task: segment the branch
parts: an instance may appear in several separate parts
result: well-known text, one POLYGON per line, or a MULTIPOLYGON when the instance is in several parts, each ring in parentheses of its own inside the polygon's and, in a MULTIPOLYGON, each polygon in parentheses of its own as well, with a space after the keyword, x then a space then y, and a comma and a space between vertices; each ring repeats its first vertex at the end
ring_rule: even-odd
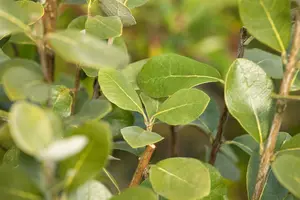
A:
MULTIPOLYGON (((265 185, 267 174, 269 170, 272 156, 273 156, 277 138, 278 133, 280 129, 282 123, 283 117, 287 104, 285 99, 278 99, 276 103, 276 112, 274 116, 273 121, 264 151, 261 157, 261 159, 258 173, 254 192, 251 200, 259 200, 262 194, 265 185)), ((297 60, 297 55, 299 51, 300 45, 300 22, 299 13, 297 13, 296 16, 294 35, 291 52, 286 65, 286 69, 281 85, 279 95, 282 96, 288 96, 293 79, 297 70, 296 66, 297 60)))
POLYGON ((71 114, 73 115, 75 111, 75 107, 76 103, 77 95, 80 85, 80 73, 81 69, 80 66, 77 66, 76 70, 75 81, 74 86, 73 97, 73 101, 71 110, 71 114))
MULTIPOLYGON (((223 112, 220 117, 218 127, 216 138, 214 140, 212 146, 209 163, 213 166, 215 162, 217 157, 217 153, 219 152, 222 142, 223 132, 225 124, 227 120, 229 114, 228 111, 226 104, 224 102, 224 108, 223 112)), ((247 32, 245 28, 241 28, 240 33, 239 41, 238 46, 237 54, 237 58, 239 58, 243 57, 244 53, 244 43, 247 39, 247 32)))
POLYGON ((170 126, 171 135, 170 140, 171 138, 171 157, 177 157, 178 155, 177 146, 178 138, 177 127, 175 126, 170 126))

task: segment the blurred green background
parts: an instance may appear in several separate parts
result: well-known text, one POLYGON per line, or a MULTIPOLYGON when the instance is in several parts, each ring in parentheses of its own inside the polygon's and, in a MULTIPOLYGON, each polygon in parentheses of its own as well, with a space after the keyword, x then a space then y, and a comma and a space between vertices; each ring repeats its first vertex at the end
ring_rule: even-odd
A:
MULTIPOLYGON (((225 69, 235 60, 239 38, 239 33, 241 26, 237 5, 237 0, 150 0, 146 5, 132 10, 133 14, 137 21, 137 25, 124 28, 123 37, 130 55, 132 62, 169 52, 180 54, 209 64, 219 69, 225 69)), ((202 129, 194 125, 190 125, 183 127, 170 127, 164 124, 157 124, 153 130, 164 136, 165 140, 159 143, 153 158, 152 163, 168 157, 174 156, 174 152, 179 156, 196 158, 207 161, 207 157, 210 147, 210 136, 204 133, 202 129), (176 137, 176 150, 172 148, 174 140, 174 133, 176 137)), ((247 199, 246 184, 245 179, 247 166, 249 158, 248 154, 233 146, 228 146, 222 150, 227 153, 220 153, 217 159, 216 166, 228 180, 229 190, 229 199, 247 199)), ((115 150, 113 156, 121 160, 111 160, 108 169, 116 179, 122 188, 127 187, 137 165, 138 157, 123 151, 115 150)), ((74 18, 86 14, 86 5, 60 4, 57 29, 65 29, 74 18)), ((57 83, 63 83, 73 88, 73 77, 75 73, 75 67, 56 56, 55 61, 55 77, 57 83)), ((5 53, 12 57, 18 57, 39 60, 35 46, 28 44, 22 44, 6 43, 3 48, 5 53)), ((292 134, 298 133, 300 129, 299 124, 299 103, 291 102, 286 113, 282 129, 292 134)), ((211 83, 201 86, 218 104, 221 111, 224 104, 223 95, 221 86, 215 83, 211 83)), ((225 129, 225 139, 229 140, 246 133, 233 118, 229 117, 225 129)), ((90 96, 92 93, 93 79, 82 75, 82 87, 90 96)), ((2 89, 0 87, 0 109, 8 109, 10 104, 2 89)), ((112 184, 100 174, 98 178, 103 180, 111 190, 115 190, 112 184)), ((93 14, 99 14, 99 8, 94 4, 93 14)), ((135 123, 139 124, 140 116, 135 116, 135 123)), ((215 120, 216 124, 220 120, 216 116, 215 120)), ((116 141, 121 139, 117 136, 116 141)))

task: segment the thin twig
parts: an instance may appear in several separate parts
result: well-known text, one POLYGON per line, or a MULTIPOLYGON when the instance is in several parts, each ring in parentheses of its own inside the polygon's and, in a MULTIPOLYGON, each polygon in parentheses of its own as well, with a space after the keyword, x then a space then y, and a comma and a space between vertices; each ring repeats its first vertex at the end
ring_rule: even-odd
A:
POLYGON ((300 100, 300 96, 296 95, 287 95, 283 96, 276 94, 272 94, 272 98, 279 99, 294 100, 298 100, 299 101, 300 100))
MULTIPOLYGON (((214 165, 215 161, 216 161, 217 155, 219 151, 222 144, 223 132, 225 124, 227 120, 229 114, 228 111, 226 104, 224 104, 224 108, 219 120, 218 128, 216 136, 213 142, 209 162, 212 165, 214 165)), ((247 32, 245 28, 241 28, 240 33, 239 41, 238 46, 237 54, 237 58, 242 58, 244 54, 244 43, 247 39, 247 32)))
POLYGON ((71 113, 73 115, 75 111, 75 107, 76 103, 77 95, 80 85, 80 74, 81 68, 78 66, 77 65, 75 79, 73 94, 73 99, 71 113))
MULTIPOLYGON (((278 133, 280 129, 282 122, 284 113, 286 109, 287 104, 285 99, 278 99, 276 103, 276 112, 274 116, 273 121, 264 151, 261 157, 260 165, 254 192, 251 200, 259 200, 262 194, 265 184, 268 172, 270 168, 271 160, 273 156, 278 133)), ((291 52, 286 65, 286 70, 284 74, 280 89, 279 96, 288 96, 292 82, 296 72, 297 55, 299 51, 300 45, 300 22, 299 13, 296 13, 296 17, 294 35, 291 52)))
MULTIPOLYGON (((133 177, 129 186, 129 187, 133 187, 139 185, 143 177, 143 175, 148 166, 149 163, 151 159, 153 153, 156 147, 154 144, 152 144, 147 146, 143 154, 140 158, 139 162, 133 177)), ((147 128, 148 131, 152 131, 152 125, 148 125, 147 128)))
POLYGON ((176 157, 178 156, 177 147, 178 137, 177 128, 176 126, 172 126, 171 124, 170 128, 171 134, 171 157, 176 157))

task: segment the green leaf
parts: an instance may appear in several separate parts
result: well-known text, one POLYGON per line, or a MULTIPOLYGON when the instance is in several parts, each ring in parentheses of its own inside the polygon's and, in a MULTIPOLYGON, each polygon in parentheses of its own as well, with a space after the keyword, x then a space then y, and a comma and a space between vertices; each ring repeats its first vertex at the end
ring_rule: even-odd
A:
POLYGON ((210 82, 215 82, 219 81, 222 82, 220 73, 214 68, 205 64, 196 61, 189 58, 174 54, 164 54, 166 55, 157 56, 150 59, 144 66, 139 74, 137 78, 137 82, 140 89, 144 92, 151 97, 157 98, 166 97, 172 94, 181 89, 190 88, 197 85, 210 82))
POLYGON ((291 5, 290 1, 286 1, 268 0, 269 1, 261 0, 251 0, 253 1, 245 0, 239 0, 239 10, 241 19, 243 23, 249 32, 256 38, 263 43, 280 52, 285 52, 290 40, 291 30, 291 15, 290 11, 291 5))
POLYGON ((211 190, 209 195, 201 199, 202 200, 223 200, 227 195, 227 187, 225 181, 225 180, 221 175, 217 169, 212 166, 208 164, 204 165, 208 168, 210 176, 211 182, 211 190))
POLYGON ((3 121, 8 121, 8 112, 4 111, 5 110, 0 110, 0 119, 3 121))
POLYGON ((78 186, 95 177, 99 172, 105 165, 109 155, 111 151, 111 135, 108 124, 101 122, 96 121, 92 121, 86 123, 71 131, 71 136, 79 135, 83 135, 87 137, 89 141, 88 145, 78 154, 61 162, 60 167, 60 172, 65 178, 65 187, 71 190, 78 186))
POLYGON ((135 148, 144 147, 144 146, 156 143, 164 139, 158 134, 154 132, 147 131, 139 127, 135 126, 130 126, 132 127, 128 127, 121 129, 121 132, 125 140, 131 147, 135 148))
POLYGON ((225 98, 226 104, 230 113, 236 118, 244 129, 257 141, 262 144, 269 132, 270 125, 270 121, 272 116, 272 110, 273 102, 271 96, 273 90, 273 86, 272 82, 263 70, 257 65, 251 61, 244 59, 237 59, 231 66, 229 70, 226 78, 225 87, 225 98))
POLYGON ((52 95, 51 95, 53 111, 63 117, 67 117, 71 115, 71 111, 73 99, 71 95, 70 94, 70 89, 64 86, 58 85, 52 87, 52 95))
POLYGON ((126 4, 129 8, 132 8, 139 7, 143 5, 149 1, 150 0, 128 0, 126 4))
POLYGON ((211 182, 208 169, 198 160, 190 158, 169 158, 159 162, 155 165, 151 166, 150 173, 150 180, 153 187, 154 191, 163 196, 169 199, 175 200, 190 199, 195 199, 202 198, 210 194, 211 182))
POLYGON ((4 89, 6 93, 10 100, 14 101, 17 100, 22 100, 26 99, 27 96, 28 98, 28 90, 37 83, 42 83, 43 81, 43 77, 39 74, 32 71, 28 69, 20 67, 14 67, 6 70, 2 78, 2 81, 4 89))
POLYGON ((3 165, 6 165, 12 167, 17 167, 19 164, 19 157, 20 151, 17 147, 13 146, 7 151, 6 152, 3 157, 3 165))
POLYGON ((281 184, 286 188, 294 195, 298 198, 300 198, 300 193, 299 189, 300 185, 300 172, 299 168, 300 164, 300 160, 298 156, 295 156, 287 154, 280 154, 282 155, 278 156, 272 164, 272 169, 276 177, 281 184))
POLYGON ((109 200, 112 195, 110 191, 101 183, 95 180, 90 180, 81 186, 75 191, 71 193, 68 199, 69 200, 109 200))
POLYGON ((210 99, 209 96, 200 90, 192 88, 190 89, 182 89, 175 93, 169 98, 159 106, 158 112, 152 118, 157 118, 162 121, 171 125, 181 125, 190 123, 203 113, 208 104, 210 99))
POLYGON ((111 130, 114 137, 120 136, 121 135, 120 132, 121 129, 128 126, 132 126, 134 122, 134 118, 132 112, 125 110, 121 109, 118 107, 114 105, 113 106, 112 112, 111 112, 103 119, 106 120, 111 126, 111 130))
POLYGON ((52 161, 58 161, 63 160, 78 153, 87 145, 88 141, 88 139, 84 136, 83 136, 77 135, 79 136, 74 136, 59 140, 52 143, 46 148, 41 151, 39 155, 39 159, 41 160, 52 161))
POLYGON ((124 4, 117 0, 101 0, 100 3, 101 8, 104 13, 109 16, 118 16, 121 20, 124 26, 129 26, 137 24, 129 8, 124 5, 124 4))
POLYGON ((68 29, 71 29, 80 30, 80 31, 85 29, 85 25, 88 18, 88 16, 80 16, 76 18, 71 21, 68 26, 68 29))
POLYGON ((89 17, 86 22, 85 26, 86 30, 86 32, 99 38, 100 39, 107 39, 117 37, 122 35, 122 32, 123 26, 120 18, 116 16, 104 17, 103 17, 99 15, 94 17, 89 17))
POLYGON ((118 71, 114 69, 108 68, 104 68, 106 69, 101 69, 99 72, 98 79, 101 89, 103 93, 108 99, 110 101, 115 104, 119 107, 126 110, 136 111, 142 114, 144 113, 141 102, 137 94, 130 83, 128 83, 125 77, 118 71))
POLYGON ((79 113, 75 114, 76 115, 71 116, 67 119, 66 123, 72 125, 77 125, 82 124, 85 122, 94 120, 98 120, 102 118, 108 114, 112 109, 112 107, 110 103, 106 100, 97 99, 93 99, 86 102, 85 103, 82 107, 79 113))
MULTIPOLYGON (((278 199, 282 199, 287 195, 288 191, 283 187, 281 185, 278 181, 274 175, 273 170, 269 170, 268 174, 267 175, 267 180, 265 185, 263 191, 262 195, 260 199, 263 200, 273 200, 275 196, 278 199)), ((247 184, 248 198, 251 199, 255 186, 256 182, 257 174, 258 173, 260 160, 259 149, 257 148, 252 154, 249 161, 247 172, 247 184)))
POLYGON ((13 168, 5 166, 1 166, 0 169, 0 176, 2 177, 0 180, 0 198, 4 200, 4 199, 15 200, 26 200, 24 199, 33 200, 42 200, 43 198, 40 190, 34 185, 30 179, 30 176, 26 173, 19 167, 13 168))
MULTIPOLYGON (((19 148, 26 153, 30 155, 38 155, 40 151, 50 144, 54 138, 54 128, 48 115, 43 109, 35 105, 24 102, 18 102, 13 105, 9 114, 9 124, 11 135, 17 146, 19 148)), ((56 123, 54 126, 58 126, 56 123)))
POLYGON ((25 88, 24 89, 24 95, 32 101, 35 102, 43 104, 47 103, 48 99, 50 98, 51 86, 48 84, 41 81, 33 81, 33 82, 26 84, 25 88))
POLYGON ((99 70, 86 67, 82 67, 82 69, 88 77, 92 77, 93 78, 98 76, 98 72, 99 70))
POLYGON ((29 17, 25 11, 19 6, 17 2, 9 0, 0 0, 0 21, 1 27, 0 34, 0 38, 13 33, 22 32, 30 32, 30 27, 25 23, 29 21, 29 17))
POLYGON ((120 194, 120 195, 112 197, 110 200, 142 200, 140 199, 147 200, 157 200, 157 198, 155 194, 150 189, 143 187, 133 187, 135 188, 131 188, 127 189, 120 194))
POLYGON ((126 78, 133 86, 135 90, 139 90, 139 88, 137 84, 137 78, 138 74, 141 70, 142 68, 148 60, 149 59, 144 59, 130 64, 123 69, 122 68, 122 73, 126 78))
POLYGON ((287 141, 281 146, 280 150, 300 150, 300 134, 298 134, 294 136, 289 140, 287 141))
POLYGON ((127 54, 118 48, 114 46, 110 46, 106 43, 89 34, 85 33, 75 30, 65 30, 63 31, 59 31, 47 35, 47 39, 49 43, 55 52, 65 60, 69 62, 88 67, 96 69, 99 69, 103 67, 119 67, 127 64, 129 59, 127 54))
POLYGON ((25 21, 23 22, 29 25, 33 24, 39 20, 40 19, 41 19, 44 14, 44 9, 42 4, 38 2, 29 1, 25 0, 16 1, 16 3, 20 6, 23 11, 27 13, 28 18, 27 20, 29 21, 25 21))
POLYGON ((212 98, 211 98, 208 105, 203 113, 200 117, 191 123, 192 124, 198 126, 205 131, 213 136, 215 136, 217 132, 218 124, 218 120, 215 120, 220 118, 220 111, 218 103, 212 98))
POLYGON ((140 155, 144 152, 145 148, 136 148, 136 149, 131 147, 127 142, 123 141, 116 141, 118 142, 114 142, 114 148, 115 150, 119 150, 128 152, 137 156, 142 156, 140 155))
POLYGON ((17 33, 13 35, 12 34, 9 40, 9 42, 17 44, 35 45, 34 41, 27 36, 26 34, 22 33, 17 33))
POLYGON ((8 56, 4 53, 2 49, 0 49, 0 63, 1 63, 5 61, 10 59, 9 56, 8 56))
POLYGON ((276 79, 282 79, 283 75, 283 66, 281 57, 277 55, 255 48, 251 49, 245 49, 244 54, 244 58, 245 58, 252 61, 261 67, 266 73, 269 77, 276 79))
POLYGON ((259 145, 250 135, 243 135, 236 137, 231 141, 227 141, 226 144, 232 144, 237 146, 245 152, 251 156, 255 149, 256 149, 260 146, 259 145))
POLYGON ((159 108, 159 107, 161 103, 159 100, 155 99, 153 99, 145 94, 146 93, 141 92, 140 95, 140 97, 146 109, 146 112, 149 119, 153 117, 154 114, 158 112, 159 108))

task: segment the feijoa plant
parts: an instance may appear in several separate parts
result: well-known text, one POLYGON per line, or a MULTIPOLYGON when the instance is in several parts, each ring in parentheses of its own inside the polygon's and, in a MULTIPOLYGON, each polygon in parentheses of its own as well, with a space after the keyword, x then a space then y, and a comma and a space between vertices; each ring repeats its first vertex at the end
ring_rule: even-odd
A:
POLYGON ((0 84, 8 99, 8 108, 1 110, 0 146, 3 151, 0 173, 0 198, 14 200, 89 200, 131 200, 136 199, 153 200, 157 199, 186 200, 230 199, 228 181, 220 174, 221 168, 214 166, 219 155, 230 152, 233 144, 250 155, 246 178, 248 198, 253 200, 268 199, 300 199, 300 135, 292 136, 280 130, 288 100, 300 100, 298 96, 289 93, 299 90, 300 11, 298 5, 299 1, 281 0, 238 0, 239 13, 243 26, 240 33, 238 53, 232 64, 222 69, 173 53, 163 54, 132 63, 123 36, 123 28, 137 24, 132 11, 145 4, 148 0, 47 0, 40 1, 20 0, 0 0, 0 46, 22 44, 33 45, 36 57, 29 59, 8 56, 4 48, 0 50, 0 84), (175 157, 164 159, 156 163, 150 161, 157 144, 165 138, 152 130, 157 123, 169 124, 173 129, 192 124, 199 126, 211 139, 206 161, 193 158, 175 157), (109 162, 117 158, 113 157, 113 151, 118 149, 129 152, 139 157, 135 172, 128 187, 120 189, 117 182, 107 168, 109 162), (58 28, 57 23, 60 7, 69 4, 77 4, 85 12, 80 16, 72 19, 64 29, 58 28), (219 114, 217 102, 198 86, 207 83, 217 83, 224 91, 224 110, 219 114), (226 141, 223 135, 225 125, 229 115, 236 119, 248 134, 226 141), (58 58, 75 67, 76 71, 70 82, 67 76, 58 77, 58 58), (117 192, 110 191, 101 180, 99 174, 106 176, 115 187, 117 192), (140 119, 143 123, 133 123, 133 115, 140 119), (88 82, 83 80, 82 76, 87 77, 88 82), (273 82, 280 83, 278 88, 273 82))

